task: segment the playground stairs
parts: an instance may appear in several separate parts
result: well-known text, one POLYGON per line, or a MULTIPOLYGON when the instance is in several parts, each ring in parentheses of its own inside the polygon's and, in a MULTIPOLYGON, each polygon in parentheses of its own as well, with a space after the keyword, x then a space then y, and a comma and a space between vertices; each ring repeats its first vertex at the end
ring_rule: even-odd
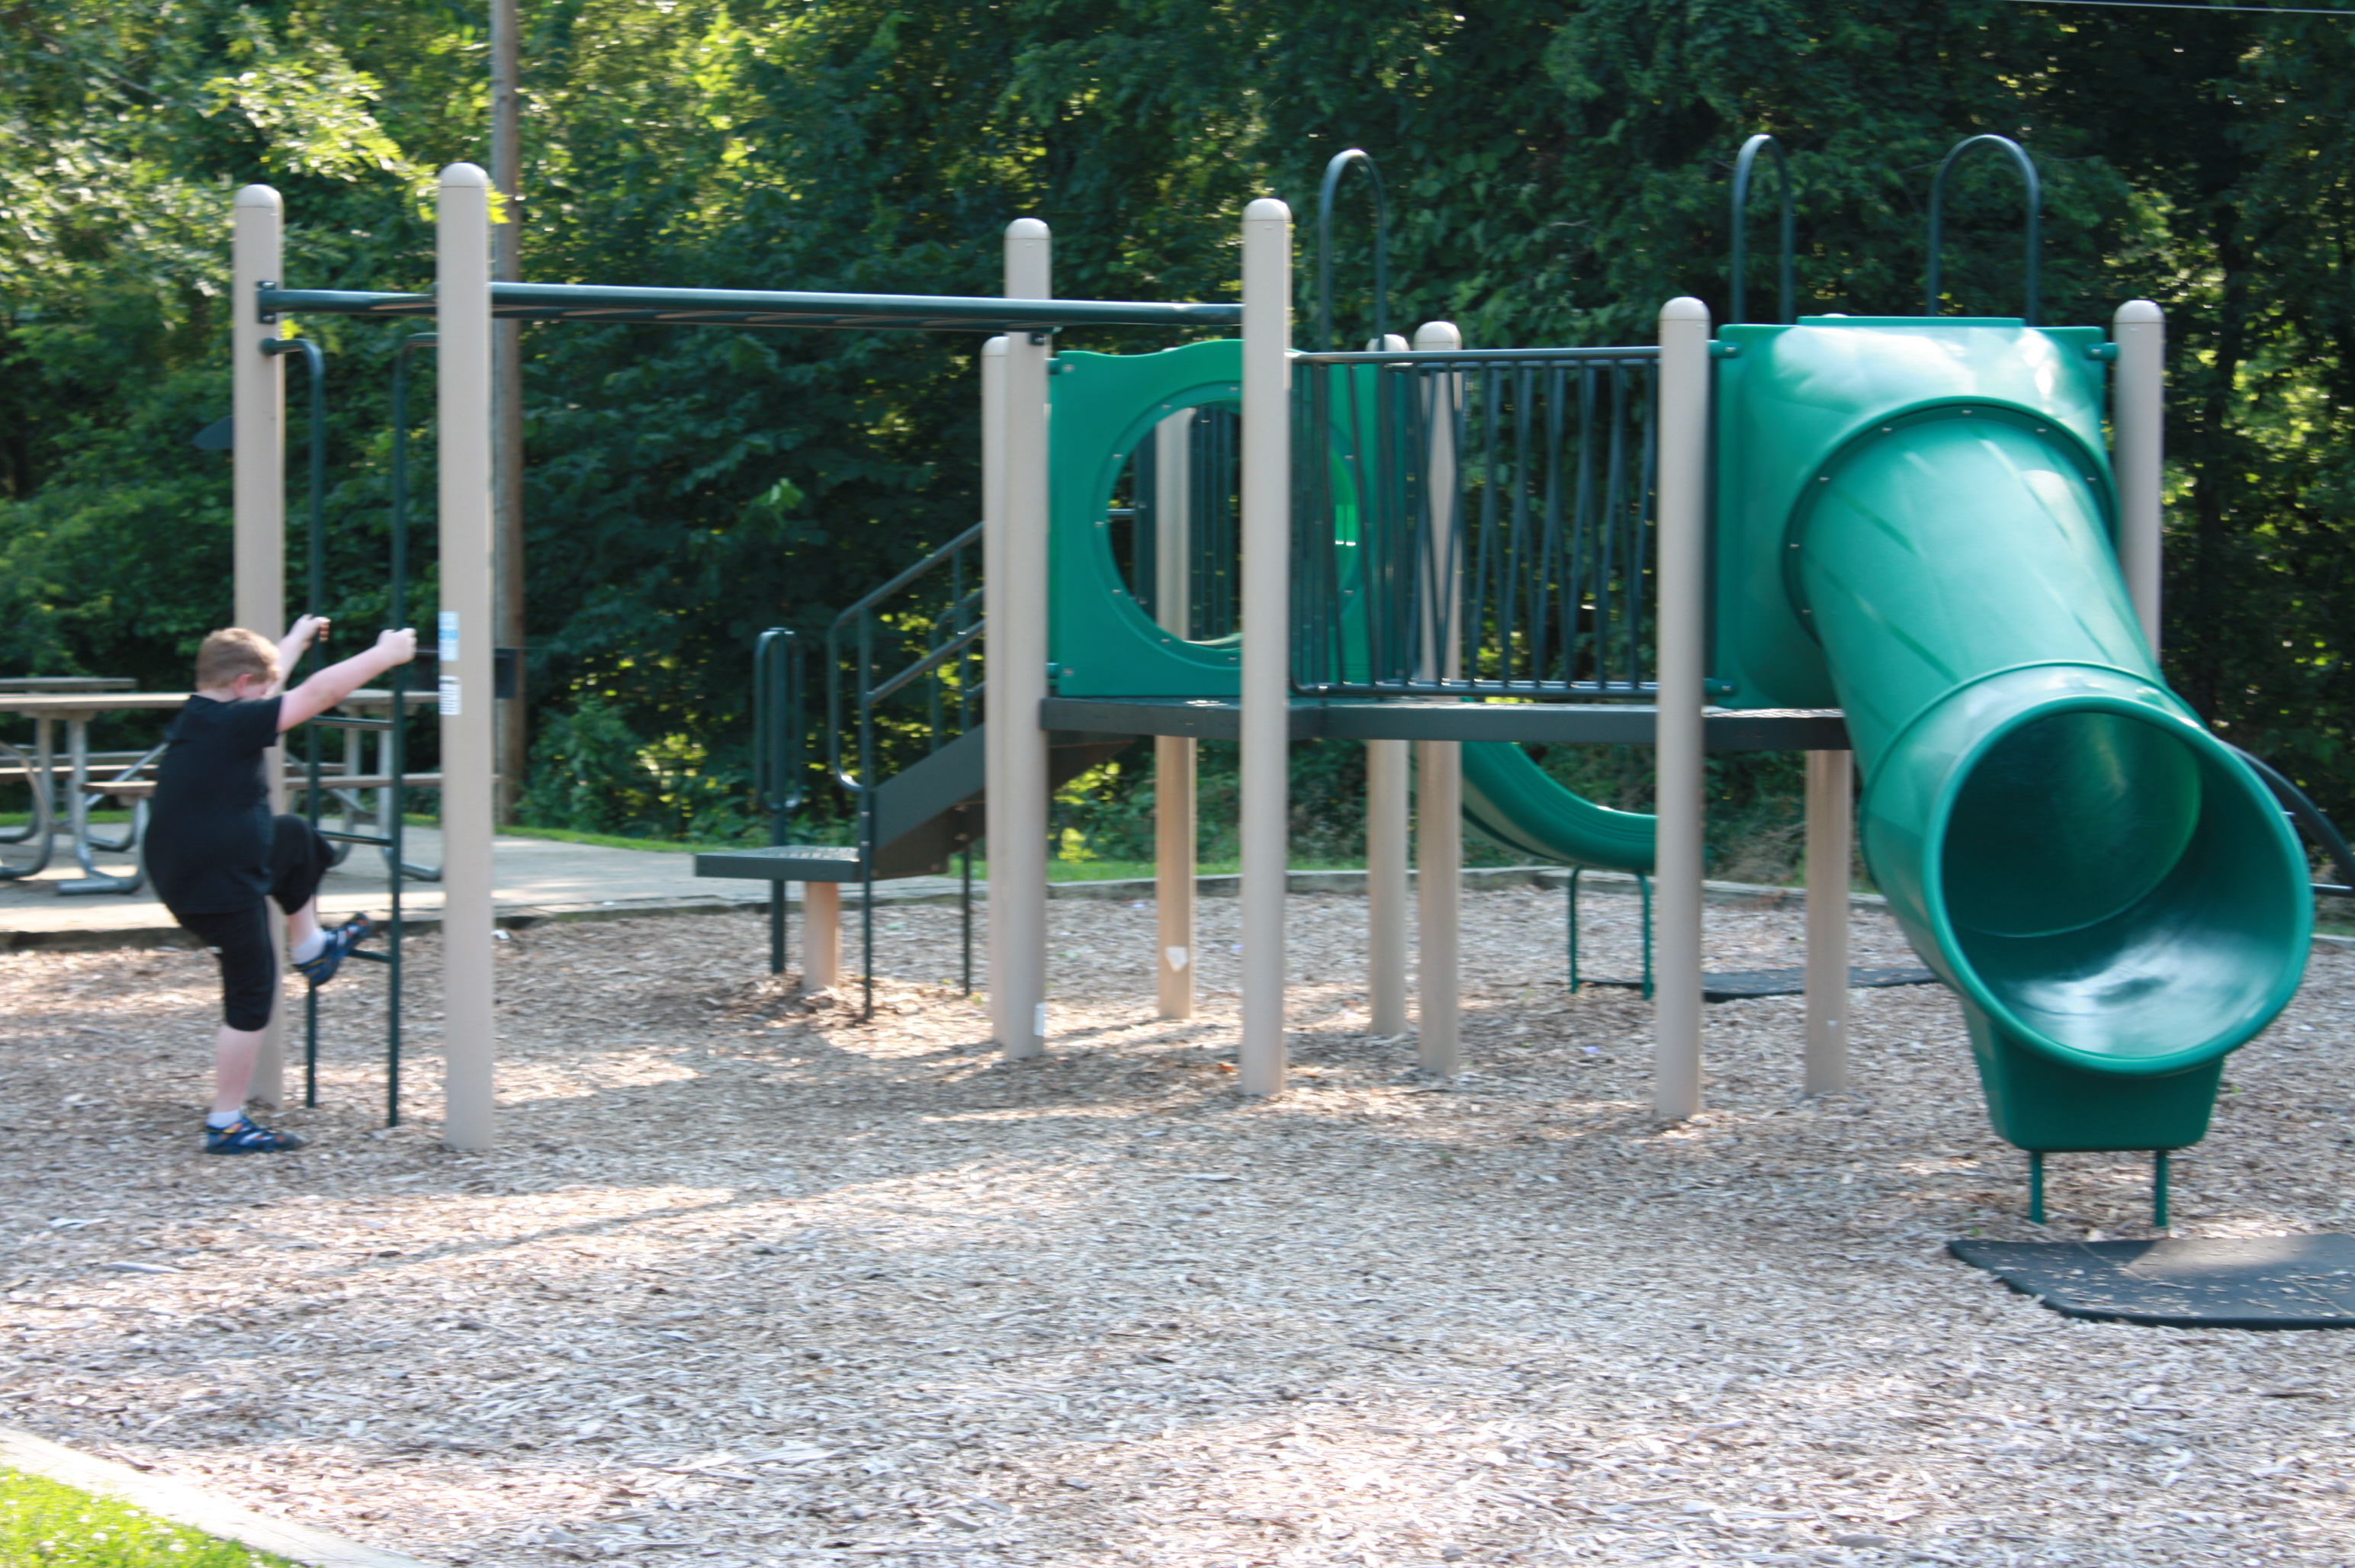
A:
MULTIPOLYGON (((879 881, 943 874, 955 853, 985 837, 986 721, 964 732, 912 765, 875 785, 868 805, 871 846, 864 859, 858 846, 789 845, 698 853, 697 876, 780 881, 879 881)), ((1060 788, 1129 745, 1135 736, 1065 731, 1048 732, 1050 789, 1060 788)))

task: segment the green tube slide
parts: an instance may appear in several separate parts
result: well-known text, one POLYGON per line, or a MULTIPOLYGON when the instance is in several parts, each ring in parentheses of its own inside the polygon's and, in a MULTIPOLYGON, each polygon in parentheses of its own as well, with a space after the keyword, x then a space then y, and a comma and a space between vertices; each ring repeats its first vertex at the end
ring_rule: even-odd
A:
POLYGON ((2165 687, 2115 564, 2096 377, 2083 376, 2083 349, 2016 324, 1804 323, 1772 340, 1741 379, 1726 453, 1748 464, 1753 496, 1782 496, 1780 539, 1752 553, 1818 646, 1866 783, 1858 821, 1866 860, 1918 953, 1960 996, 1996 1129, 2017 1146, 2036 1150, 2180 1148, 2204 1136, 2223 1058, 2270 1023, 2300 983, 2311 932, 2305 858, 2263 784, 2165 687))
POLYGON ((1508 742, 1465 742, 1462 747, 1464 812, 1467 823, 1507 849, 1576 865, 1648 874, 1654 869, 1655 816, 1601 806, 1559 784, 1518 746, 1508 742))

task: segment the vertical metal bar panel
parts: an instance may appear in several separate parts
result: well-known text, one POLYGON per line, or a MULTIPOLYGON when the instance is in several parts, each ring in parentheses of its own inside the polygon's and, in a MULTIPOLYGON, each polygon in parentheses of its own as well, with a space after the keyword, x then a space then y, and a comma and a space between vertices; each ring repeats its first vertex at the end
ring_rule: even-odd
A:
POLYGON ((2113 338, 2118 351, 2112 379, 2114 461, 2119 506, 2118 539, 2120 565, 2129 594, 2154 656, 2159 652, 2162 574, 2163 423, 2165 325, 2162 309, 2148 300, 2133 300, 2122 304, 2114 315, 2113 338))
POLYGON ((1678 1120, 1697 1114, 1701 1104, 1701 996, 1702 837, 1704 802, 1704 609, 1710 373, 1709 314, 1700 300, 1679 296, 1661 307, 1657 454, 1658 688, 1656 749, 1657 874, 1659 882, 1656 1008, 1656 1108, 1662 1116, 1678 1120))
POLYGON ((1246 1094, 1273 1095, 1284 1090, 1286 1076, 1284 922, 1286 903, 1290 671, 1291 432, 1291 214, 1283 201, 1264 197, 1249 203, 1242 220, 1242 393, 1241 531, 1243 615, 1240 785, 1242 972, 1241 1087, 1246 1094))
MULTIPOLYGON (((284 635, 284 425, 282 366, 265 346, 280 337, 280 325, 261 320, 254 304, 260 289, 282 279, 282 203, 277 191, 266 186, 249 185, 233 197, 232 259, 233 498, 234 530, 233 610, 235 623, 275 641, 284 635)), ((254 1102, 273 1106, 283 1102, 284 1009, 274 1008, 263 1034, 250 1092, 254 1102)), ((283 747, 272 746, 262 759, 273 814, 284 810, 283 747)), ((282 971, 285 961, 283 924, 270 921, 275 959, 282 971)))
MULTIPOLYGON (((996 570, 986 574, 990 737, 997 764, 989 796, 990 992, 994 1037, 1007 1060, 1039 1055, 1046 1038, 1046 912, 1049 796, 1047 743, 1039 715, 1048 692, 1048 419, 1050 345, 1044 334, 1024 333, 1005 339, 1001 465, 996 497, 1000 504, 996 570)), ((1051 236, 1044 222, 1024 218, 1008 224, 1004 241, 1006 297, 1044 299, 1051 295, 1051 236)))
MULTIPOLYGON (((1188 737, 1160 736, 1155 741, 1156 962, 1158 1011, 1162 1018, 1183 1019, 1195 1015, 1195 921, 1198 742, 1188 737)), ((1154 433, 1155 463, 1154 614, 1159 626, 1175 637, 1188 638, 1190 624, 1193 498, 1191 452, 1197 415, 1188 408, 1158 421, 1154 433)))
POLYGON ((439 345, 440 659, 442 786, 445 1142, 455 1150, 487 1150, 495 1137, 494 718, 493 646, 494 560, 492 443, 489 178, 480 167, 462 162, 442 169, 438 195, 436 316, 439 345))
POLYGON ((1808 752, 1806 807, 1806 1021, 1803 1093, 1813 1095, 1844 1092, 1848 1085, 1846 1032, 1849 975, 1849 873, 1853 831, 1852 754, 1846 751, 1808 752))
MULTIPOLYGON (((1418 913, 1418 1061, 1425 1071, 1449 1077, 1461 1071, 1461 972, 1462 789, 1461 746, 1455 741, 1417 742, 1418 788, 1415 825, 1418 913)), ((1428 597, 1440 625, 1450 630, 1430 642, 1426 666, 1416 673, 1424 680, 1455 680, 1465 675, 1462 592, 1453 528, 1433 527, 1428 597)), ((1455 411, 1463 398, 1462 377, 1443 372, 1428 378, 1427 449, 1422 455, 1436 522, 1453 519, 1459 482, 1455 411)), ((1418 326, 1412 341, 1416 351, 1441 353, 1462 349, 1462 334, 1454 324, 1438 320, 1418 326)), ((1509 565, 1497 601, 1506 629, 1498 645, 1509 661, 1509 596, 1519 593, 1509 565)), ((1518 552, 1527 520, 1526 498, 1517 473, 1511 514, 1518 552)), ((1492 464, 1486 479, 1493 492, 1498 475, 1492 464)))

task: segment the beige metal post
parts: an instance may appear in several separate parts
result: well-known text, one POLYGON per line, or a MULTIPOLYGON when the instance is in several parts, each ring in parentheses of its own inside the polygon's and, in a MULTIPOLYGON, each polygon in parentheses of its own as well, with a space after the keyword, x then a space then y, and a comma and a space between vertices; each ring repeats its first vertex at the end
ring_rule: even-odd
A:
POLYGON ((1697 1114, 1701 1104, 1703 814, 1705 809, 1704 613, 1710 371, 1709 313, 1700 300, 1682 296, 1664 304, 1659 315, 1657 501, 1658 695, 1657 729, 1656 1108, 1664 1118, 1681 1119, 1697 1114))
POLYGON ((1808 752, 1806 800, 1806 1007, 1804 1093, 1809 1096, 1844 1092, 1848 1086, 1846 1032, 1849 986, 1849 874, 1853 830, 1852 756, 1848 751, 1808 752))
MULTIPOLYGON (((1415 819, 1418 923, 1418 1063, 1427 1072, 1452 1077, 1462 1071, 1461 1017, 1462 764, 1460 741, 1417 741, 1417 795, 1415 819)), ((1433 378, 1427 418, 1431 434, 1427 488, 1432 524, 1427 533, 1429 571, 1420 674, 1426 679, 1462 677, 1462 584, 1453 525, 1457 487, 1454 415, 1462 390, 1456 376, 1433 378)), ((1454 324, 1436 320, 1416 328, 1412 347, 1416 351, 1448 352, 1463 348, 1462 333, 1454 324)))
POLYGON ((1367 829, 1369 1030, 1384 1039, 1404 1036, 1409 1027, 1407 1008, 1410 811, 1410 742, 1400 739, 1365 741, 1367 777, 1367 829))
MULTIPOLYGON (((1408 1030, 1409 927, 1408 912, 1412 833, 1411 743, 1401 740, 1376 740, 1364 742, 1367 775, 1366 826, 1369 1023, 1370 1034, 1384 1039, 1401 1038, 1408 1030)), ((1404 350, 1408 340, 1391 333, 1369 347, 1384 351, 1404 350)))
MULTIPOLYGON (((1194 1012, 1198 741, 1188 737, 1157 736, 1155 742, 1156 962, 1159 1015, 1169 1019, 1191 1019, 1194 1012)), ((1175 637, 1187 638, 1190 629, 1191 434, 1196 411, 1188 408, 1167 417, 1156 425, 1155 605, 1157 624, 1175 637)))
POLYGON ((2164 467, 2164 388, 2165 325, 2162 309, 2148 300, 2133 300, 2120 306, 2114 316, 2113 337, 2118 350, 2113 374, 2114 464, 2118 491, 2120 568, 2154 657, 2160 650, 2164 467))
MULTIPOLYGON (((1041 1054, 1046 1038, 1046 908, 1049 805, 1047 737, 1040 725, 1041 704, 1048 694, 1048 391, 1050 344, 1045 334, 1017 333, 1004 339, 999 477, 985 481, 986 500, 1002 508, 987 519, 996 564, 985 580, 986 634, 989 967, 992 1034, 1007 1060, 1041 1054)), ((1006 298, 1051 298, 1051 239, 1046 223, 1025 218, 1007 225, 1004 241, 1006 298)))
POLYGON ((445 1142, 455 1150, 485 1150, 493 1144, 496 1049, 492 841, 494 830, 492 363, 490 181, 481 167, 459 162, 442 170, 439 194, 436 304, 439 456, 440 611, 438 623, 442 788, 445 1142))
MULTIPOLYGON (((262 322, 255 306, 259 286, 282 281, 282 206, 279 193, 267 186, 250 185, 239 189, 233 197, 231 331, 233 414, 233 622, 276 641, 284 634, 284 432, 282 360, 261 347, 282 336, 277 321, 262 322)), ((252 1077, 250 1098, 273 1107, 283 1102, 284 1007, 273 1007, 252 1077)), ((282 746, 264 753, 272 811, 284 810, 282 746)), ((283 925, 269 921, 279 975, 285 966, 283 925)))
POLYGON ((1286 1085, 1285 934, 1290 689, 1289 560, 1291 546, 1291 213, 1283 201, 1263 197, 1247 205, 1242 222, 1241 553, 1242 608, 1240 815, 1242 974, 1240 1087, 1250 1095, 1273 1095, 1286 1085))
POLYGON ((1451 1077, 1462 1071, 1460 1002, 1462 837, 1461 824, 1463 805, 1460 742, 1421 741, 1414 743, 1417 764, 1415 811, 1416 888, 1418 912, 1417 1022, 1418 1063, 1426 1072, 1451 1077))
POLYGON ((832 989, 841 979, 841 883, 829 881, 804 883, 804 966, 803 987, 805 992, 832 989))

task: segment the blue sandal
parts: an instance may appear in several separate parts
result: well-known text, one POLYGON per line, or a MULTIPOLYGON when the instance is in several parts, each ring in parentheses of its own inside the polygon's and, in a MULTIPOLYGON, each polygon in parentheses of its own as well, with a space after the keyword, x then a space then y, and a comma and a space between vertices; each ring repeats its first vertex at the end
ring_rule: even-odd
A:
POLYGON ((336 976, 346 955, 375 931, 374 923, 366 914, 357 914, 341 925, 323 932, 325 944, 319 953, 310 959, 294 963, 293 967, 304 976, 313 988, 323 986, 336 976))
POLYGON ((214 1127, 208 1124, 205 1153, 225 1155, 289 1151, 304 1147, 305 1140, 293 1134, 264 1128, 241 1114, 236 1122, 226 1127, 214 1127))

